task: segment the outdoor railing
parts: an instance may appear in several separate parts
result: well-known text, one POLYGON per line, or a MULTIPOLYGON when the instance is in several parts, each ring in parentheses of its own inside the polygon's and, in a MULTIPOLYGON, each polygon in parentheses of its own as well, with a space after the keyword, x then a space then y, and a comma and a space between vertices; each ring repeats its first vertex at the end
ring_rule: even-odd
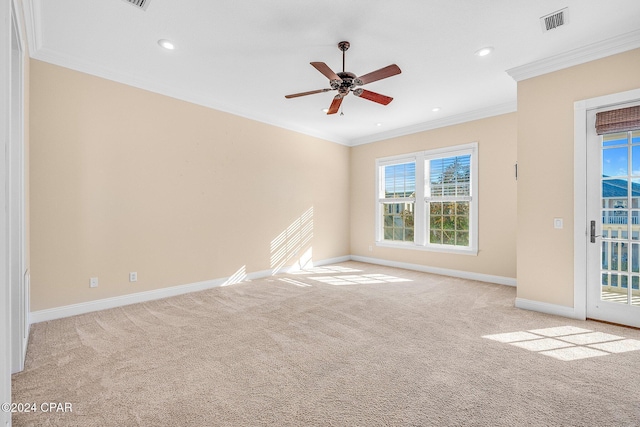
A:
MULTIPOLYGON (((628 224, 628 218, 625 214, 624 216, 603 216, 602 219, 602 223, 605 224, 624 225, 628 224)), ((640 218, 635 216, 634 216, 632 217, 631 218, 632 222, 630 222, 634 225, 636 225, 640 224, 640 218)))

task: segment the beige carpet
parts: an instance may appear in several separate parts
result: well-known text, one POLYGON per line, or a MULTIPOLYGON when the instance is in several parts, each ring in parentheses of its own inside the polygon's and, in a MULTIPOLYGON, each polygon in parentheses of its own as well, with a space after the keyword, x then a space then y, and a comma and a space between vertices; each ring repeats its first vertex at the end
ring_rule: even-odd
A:
POLYGON ((602 356, 566 361, 545 354, 541 349, 512 344, 525 338, 502 334, 571 326, 628 339, 619 343, 640 341, 640 331, 594 322, 585 322, 514 309, 515 288, 350 262, 301 274, 288 274, 187 295, 33 325, 25 370, 13 377, 13 402, 52 402, 72 404, 72 412, 13 414, 14 426, 498 426, 640 426, 640 351, 606 352, 602 356))

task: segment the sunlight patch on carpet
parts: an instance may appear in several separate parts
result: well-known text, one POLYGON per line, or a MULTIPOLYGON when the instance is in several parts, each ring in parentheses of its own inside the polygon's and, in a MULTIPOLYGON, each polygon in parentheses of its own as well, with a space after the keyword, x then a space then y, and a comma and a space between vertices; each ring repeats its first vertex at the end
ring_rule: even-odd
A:
POLYGON ((357 269, 349 267, 336 265, 332 265, 330 266, 316 267, 301 269, 303 270, 293 271, 289 274, 301 275, 320 274, 350 273, 361 272, 362 270, 357 269))
POLYGON ((389 283, 408 282, 412 280, 383 274, 366 274, 362 275, 348 275, 334 276, 312 277, 309 278, 327 284, 339 286, 346 285, 371 284, 389 283))
POLYGON ((301 287, 311 287, 312 285, 303 282, 288 278, 280 278, 279 281, 295 285, 301 287))
POLYGON ((626 339, 620 336, 594 331, 572 326, 556 327, 504 333, 482 336, 484 338, 514 346, 563 361, 570 361, 632 351, 640 350, 640 340, 626 339))

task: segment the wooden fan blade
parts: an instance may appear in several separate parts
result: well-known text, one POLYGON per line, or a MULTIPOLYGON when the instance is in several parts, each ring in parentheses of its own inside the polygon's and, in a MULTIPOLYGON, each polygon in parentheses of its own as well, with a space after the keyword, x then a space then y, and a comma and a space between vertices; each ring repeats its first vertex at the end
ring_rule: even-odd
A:
POLYGON ((342 79, 328 67, 325 63, 321 62, 311 62, 310 64, 314 67, 324 75, 330 80, 336 80, 342 83, 342 79))
POLYGON ((338 112, 343 99, 344 98, 340 95, 336 95, 334 98, 332 103, 327 113, 327 115, 334 114, 338 112))
POLYGON ((363 89, 359 89, 356 91, 354 91, 354 95, 383 105, 388 105, 394 98, 377 93, 363 89))
POLYGON ((323 89, 311 91, 293 94, 287 95, 284 97, 288 99, 304 96, 313 94, 326 92, 332 90, 334 90, 330 88, 327 88, 323 89))
POLYGON ((393 64, 388 66, 361 76, 359 78, 363 85, 369 83, 389 77, 402 73, 400 69, 396 64, 393 64))

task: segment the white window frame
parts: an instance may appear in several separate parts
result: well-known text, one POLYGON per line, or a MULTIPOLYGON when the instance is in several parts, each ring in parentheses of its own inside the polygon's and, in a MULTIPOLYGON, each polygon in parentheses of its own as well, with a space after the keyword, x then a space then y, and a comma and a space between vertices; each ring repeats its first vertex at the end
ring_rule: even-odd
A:
POLYGON ((466 144, 376 159, 375 217, 375 246, 473 255, 477 255, 478 251, 478 148, 477 141, 466 144), (429 219, 427 215, 427 203, 430 199, 429 161, 433 159, 459 156, 467 154, 471 156, 470 164, 471 170, 471 177, 470 196, 464 198, 469 200, 469 246, 461 246, 429 243, 429 219), (414 201, 414 198, 390 199, 384 198, 384 186, 382 168, 389 165, 405 163, 415 162, 416 178, 416 188, 414 212, 414 242, 384 240, 384 235, 382 222, 383 202, 399 202, 414 201))

